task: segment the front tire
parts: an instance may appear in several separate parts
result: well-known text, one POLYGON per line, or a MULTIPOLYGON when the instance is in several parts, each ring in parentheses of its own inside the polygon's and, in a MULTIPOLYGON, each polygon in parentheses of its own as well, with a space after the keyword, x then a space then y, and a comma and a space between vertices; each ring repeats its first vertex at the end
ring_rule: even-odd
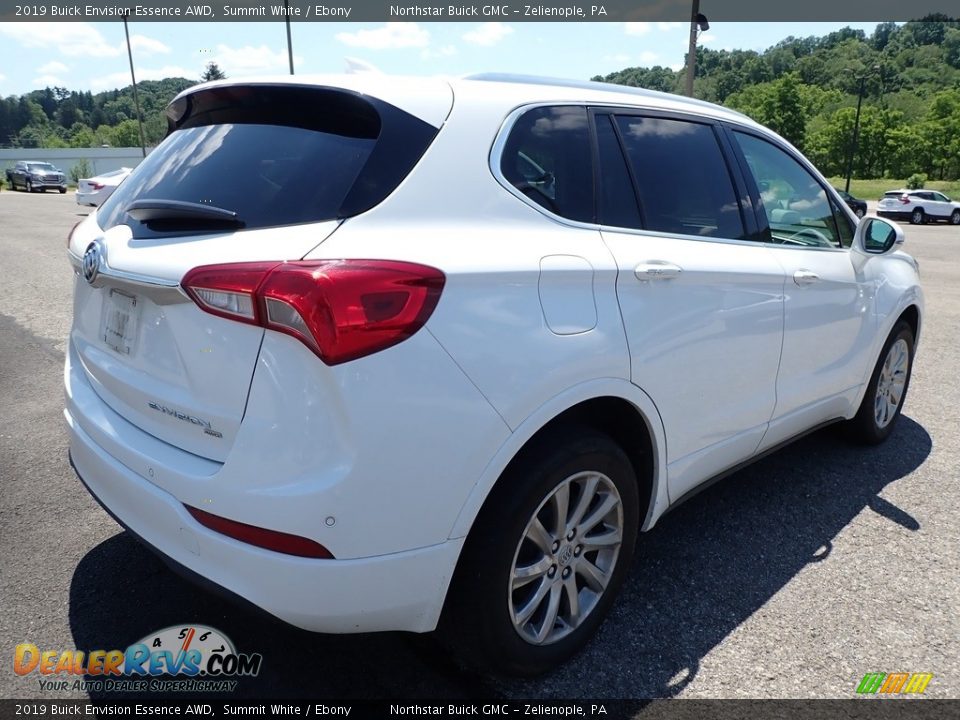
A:
POLYGON ((861 219, 865 216, 866 212, 865 210, 861 208, 857 208, 855 211, 855 215, 860 219, 861 219))
POLYGON ((61 194, 65 194, 67 192, 67 188, 63 187, 60 187, 59 189, 59 193, 61 194))
POLYGON ((912 212, 910 216, 910 223, 917 225, 924 224, 925 220, 925 215, 923 210, 919 208, 915 208, 912 212))
POLYGON ((25 188, 26 192, 31 193, 35 192, 34 191, 34 190, 31 180, 27 179, 25 183, 25 188))
POLYGON ((954 225, 960 225, 960 209, 954 210, 950 216, 950 223, 954 225))
POLYGON ((880 444, 891 434, 900 415, 909 386, 913 362, 915 342, 913 331, 909 324, 901 320, 895 326, 883 347, 857 414, 847 425, 849 435, 854 441, 864 444, 880 444))
POLYGON ((555 668, 582 648, 594 634, 613 603, 631 564, 639 523, 636 479, 633 467, 622 449, 605 435, 588 428, 570 427, 539 440, 511 463, 486 502, 465 544, 441 623, 441 632, 458 654, 475 667, 513 675, 534 676, 555 668))

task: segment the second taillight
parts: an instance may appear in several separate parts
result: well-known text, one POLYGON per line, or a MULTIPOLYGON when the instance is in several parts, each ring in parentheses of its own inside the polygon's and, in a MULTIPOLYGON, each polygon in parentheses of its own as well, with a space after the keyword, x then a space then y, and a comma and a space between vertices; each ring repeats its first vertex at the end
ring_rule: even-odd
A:
POLYGON ((329 365, 345 362, 388 348, 411 336, 424 325, 437 305, 445 280, 443 273, 432 267, 406 262, 378 260, 335 260, 325 261, 261 262, 202 266, 189 271, 180 284, 200 308, 213 314, 286 333, 301 341, 329 365))

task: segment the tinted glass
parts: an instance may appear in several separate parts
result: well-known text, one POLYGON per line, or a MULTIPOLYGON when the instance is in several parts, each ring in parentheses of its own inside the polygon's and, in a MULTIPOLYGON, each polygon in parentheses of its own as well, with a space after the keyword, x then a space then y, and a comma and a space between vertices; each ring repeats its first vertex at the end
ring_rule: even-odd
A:
POLYGON ((751 135, 734 133, 754 177, 769 226, 772 242, 777 243, 813 247, 840 247, 841 243, 832 207, 824 189, 806 168, 784 151, 770 143, 751 135))
POLYGON ((436 129, 392 107, 342 91, 312 88, 239 86, 212 90, 189 96, 186 108, 179 101, 175 111, 184 113, 175 129, 128 177, 98 211, 98 223, 105 229, 118 224, 129 224, 138 238, 166 231, 204 231, 210 228, 184 228, 184 223, 140 222, 124 212, 133 200, 173 200, 208 205, 236 212, 244 228, 258 228, 335 219, 366 210, 391 192, 411 168, 436 134, 436 129))
POLYGON ((839 234, 841 245, 846 248, 851 247, 856 227, 852 222, 847 214, 834 204, 834 217, 839 234))
POLYGON ((738 239, 745 239, 743 220, 729 171, 712 128, 707 125, 670 119, 628 116, 618 116, 617 121, 638 188, 645 229, 672 233, 738 239))
POLYGON ((597 115, 596 122, 600 170, 599 191, 599 210, 601 223, 617 227, 642 228, 641 218, 634 189, 613 123, 613 117, 605 115, 597 115))
POLYGON ((556 214, 573 220, 594 222, 593 195, 593 176, 587 112, 583 107, 538 107, 522 115, 515 124, 505 144, 501 162, 501 171, 505 179, 531 200, 556 214))

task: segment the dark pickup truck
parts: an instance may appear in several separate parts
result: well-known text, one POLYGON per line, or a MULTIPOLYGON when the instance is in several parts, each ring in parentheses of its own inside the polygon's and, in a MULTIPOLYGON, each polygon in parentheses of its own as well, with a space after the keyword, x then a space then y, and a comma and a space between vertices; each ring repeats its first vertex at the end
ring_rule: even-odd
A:
POLYGON ((49 163, 37 161, 18 161, 14 167, 6 169, 6 179, 11 190, 22 188, 28 192, 43 191, 47 189, 58 189, 61 194, 67 192, 67 181, 63 172, 49 163))

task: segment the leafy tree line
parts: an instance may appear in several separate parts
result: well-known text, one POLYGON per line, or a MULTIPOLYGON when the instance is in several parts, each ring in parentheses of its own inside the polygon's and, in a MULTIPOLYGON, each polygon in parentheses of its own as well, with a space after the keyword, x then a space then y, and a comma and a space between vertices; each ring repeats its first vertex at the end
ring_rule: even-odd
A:
MULTIPOLYGON (((71 91, 61 87, 47 88, 19 96, 0 97, 0 147, 98 147, 106 144, 115 147, 136 147, 141 145, 132 85, 122 89, 98 93, 71 91)), ((137 87, 144 123, 144 132, 147 145, 156 145, 166 135, 167 125, 164 108, 177 94, 198 81, 184 78, 168 78, 163 80, 138 82, 137 87)), ((199 81, 203 82, 227 77, 215 63, 209 63, 199 81)))
MULTIPOLYGON (((915 173, 926 173, 930 178, 953 179, 960 177, 960 23, 938 14, 901 25, 881 22, 869 37, 863 31, 845 28, 821 37, 788 38, 763 52, 697 48, 695 96, 735 109, 774 129, 806 153, 827 176, 844 176, 851 147, 858 92, 862 81, 864 94, 853 175, 859 178, 887 177, 904 178, 915 173)), ((669 92, 682 92, 684 72, 661 67, 629 68, 593 79, 669 92)))

